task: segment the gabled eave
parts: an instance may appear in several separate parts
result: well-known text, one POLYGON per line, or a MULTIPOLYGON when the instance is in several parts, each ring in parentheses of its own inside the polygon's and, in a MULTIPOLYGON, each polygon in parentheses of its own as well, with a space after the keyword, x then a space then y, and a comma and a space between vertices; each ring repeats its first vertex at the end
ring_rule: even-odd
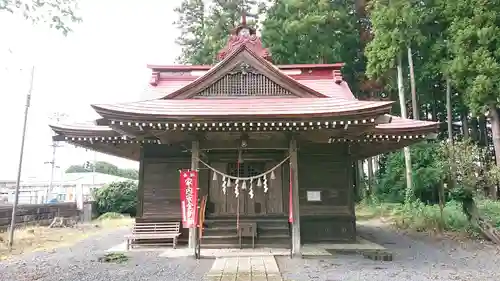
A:
POLYGON ((326 98, 327 96, 310 88, 298 82, 294 79, 283 73, 277 67, 261 57, 257 55, 245 45, 242 45, 223 60, 217 64, 206 73, 187 85, 162 98, 165 99, 186 99, 195 95, 211 85, 228 73, 234 67, 239 63, 243 62, 247 63, 261 72, 274 82, 299 97, 313 97, 326 98))

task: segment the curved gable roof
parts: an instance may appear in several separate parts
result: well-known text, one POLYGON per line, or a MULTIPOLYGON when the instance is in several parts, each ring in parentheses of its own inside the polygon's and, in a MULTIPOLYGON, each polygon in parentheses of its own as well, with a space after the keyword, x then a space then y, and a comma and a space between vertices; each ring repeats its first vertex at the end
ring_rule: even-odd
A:
POLYGON ((190 83, 175 91, 163 97, 162 99, 188 99, 193 97, 200 92, 209 87, 228 74, 240 63, 245 63, 257 70, 273 82, 290 92, 297 97, 312 97, 325 98, 329 96, 312 89, 297 81, 284 73, 274 65, 263 58, 258 56, 245 45, 241 45, 238 49, 233 52, 223 60, 217 64, 206 73, 190 83))

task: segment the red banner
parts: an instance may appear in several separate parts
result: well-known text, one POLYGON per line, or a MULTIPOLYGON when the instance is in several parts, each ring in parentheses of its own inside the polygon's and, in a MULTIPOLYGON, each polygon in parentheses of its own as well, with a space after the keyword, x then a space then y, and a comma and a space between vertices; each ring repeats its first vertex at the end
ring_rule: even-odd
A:
POLYGON ((293 180, 292 170, 293 170, 291 166, 290 165, 290 170, 289 175, 290 173, 289 186, 289 216, 288 221, 291 223, 293 223, 293 202, 292 197, 293 199, 292 190, 292 178, 293 180))
POLYGON ((189 170, 180 170, 180 192, 181 206, 182 220, 183 228, 195 228, 197 224, 198 218, 198 172, 189 170))

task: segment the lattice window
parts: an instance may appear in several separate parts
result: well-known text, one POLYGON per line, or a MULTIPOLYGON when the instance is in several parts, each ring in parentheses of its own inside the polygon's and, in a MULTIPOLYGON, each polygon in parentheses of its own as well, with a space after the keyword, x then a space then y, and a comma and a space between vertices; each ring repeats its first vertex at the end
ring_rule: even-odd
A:
POLYGON ((285 96, 292 95, 292 93, 277 84, 245 63, 242 63, 236 67, 227 75, 223 77, 209 87, 200 92, 197 96, 285 96))
POLYGON ((239 172, 237 168, 238 163, 229 163, 228 166, 228 174, 232 176, 238 177, 251 177, 256 176, 264 172, 264 163, 254 162, 250 163, 244 162, 245 163, 240 163, 239 170, 239 172))

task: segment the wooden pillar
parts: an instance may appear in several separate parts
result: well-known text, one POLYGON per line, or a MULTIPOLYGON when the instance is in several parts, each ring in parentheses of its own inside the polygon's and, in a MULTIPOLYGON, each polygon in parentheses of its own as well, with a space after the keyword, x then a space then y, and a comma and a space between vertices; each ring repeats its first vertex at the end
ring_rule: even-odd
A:
POLYGON ((291 182, 292 180, 292 209, 293 213, 292 234, 292 253, 293 257, 301 257, 301 241, 300 232, 299 193, 298 167, 297 146, 295 137, 290 140, 289 152, 290 156, 290 164, 292 175, 291 182))
MULTIPOLYGON (((191 151, 192 153, 191 166, 191 170, 198 170, 198 166, 199 162, 198 163, 199 155, 199 142, 197 141, 192 141, 192 147, 191 151)), ((195 249, 196 245, 196 228, 190 228, 189 230, 189 234, 188 247, 191 249, 195 249)), ((199 190, 199 178, 197 184, 199 190)), ((199 198, 195 198, 196 201, 199 198)))
POLYGON ((140 150, 140 162, 139 171, 138 192, 138 203, 136 213, 136 218, 141 218, 143 217, 144 209, 144 180, 145 166, 144 147, 145 146, 141 145, 140 150))

